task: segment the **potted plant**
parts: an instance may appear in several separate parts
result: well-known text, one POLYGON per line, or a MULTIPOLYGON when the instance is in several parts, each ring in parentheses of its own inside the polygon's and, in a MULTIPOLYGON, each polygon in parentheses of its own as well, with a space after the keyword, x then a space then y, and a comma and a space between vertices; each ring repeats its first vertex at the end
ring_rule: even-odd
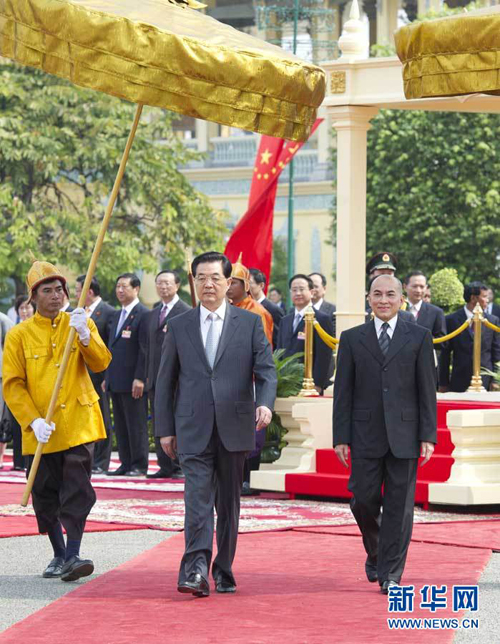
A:
MULTIPOLYGON (((304 376, 304 364, 300 361, 303 357, 303 353, 297 353, 284 358, 285 349, 278 349, 273 354, 278 379, 277 392, 277 397, 284 398, 295 396, 301 391, 304 376)), ((266 463, 272 463, 280 457, 281 450, 286 444, 282 439, 286 431, 278 414, 274 411, 272 419, 266 430, 266 441, 263 448, 261 458, 261 462, 266 463)))

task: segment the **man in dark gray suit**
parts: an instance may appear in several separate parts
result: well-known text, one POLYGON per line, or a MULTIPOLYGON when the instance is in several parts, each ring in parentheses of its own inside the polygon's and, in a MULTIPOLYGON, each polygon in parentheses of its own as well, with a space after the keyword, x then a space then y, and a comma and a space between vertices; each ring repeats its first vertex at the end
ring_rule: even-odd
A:
MULTIPOLYGON (((105 372, 95 373, 89 369, 89 374, 95 389, 99 396, 99 404, 107 435, 106 439, 96 442, 94 452, 92 472, 100 474, 108 471, 109 467, 112 449, 112 428, 109 399, 108 393, 102 389, 105 378, 105 372)), ((85 303, 86 315, 94 321, 100 336, 107 347, 109 340, 110 327, 116 313, 115 309, 101 298, 100 284, 95 276, 91 280, 85 303)), ((86 278, 85 274, 76 278, 75 295, 78 301, 86 278)))
POLYGON ((334 389, 333 424, 333 440, 338 458, 346 467, 350 448, 352 461, 349 489, 352 493, 351 509, 361 531, 367 556, 365 570, 369 582, 379 582, 382 593, 387 594, 390 586, 399 584, 403 572, 412 531, 415 488, 419 453, 423 457, 422 466, 431 458, 436 440, 436 375, 431 333, 423 327, 403 321, 398 310, 403 300, 401 282, 393 276, 382 275, 372 280, 368 300, 374 313, 374 320, 343 332, 340 340, 337 370, 334 389))
MULTIPOLYGON (((162 347, 166 332, 168 322, 173 318, 190 310, 189 306, 179 298, 178 292, 181 284, 180 278, 176 271, 169 270, 161 270, 155 278, 155 285, 161 304, 148 313, 146 322, 148 334, 147 338, 146 369, 147 378, 145 389, 149 397, 153 426, 153 431, 155 425, 154 402, 157 375, 159 370, 162 347)), ((155 436, 155 444, 159 470, 152 474, 148 474, 146 478, 182 478, 182 473, 177 460, 173 461, 166 455, 161 446, 159 438, 155 436)))
MULTIPOLYGON (((404 280, 404 286, 407 293, 409 305, 407 311, 414 316, 416 323, 430 330, 433 337, 437 339, 446 335, 446 323, 444 313, 442 309, 430 303, 424 301, 424 297, 427 286, 427 279, 423 272, 419 271, 411 271, 404 280)), ((435 346, 441 348, 440 343, 435 346)))
POLYGON ((178 591, 200 597, 209 596, 208 577, 211 563, 214 526, 214 504, 217 511, 217 555, 211 567, 217 593, 232 593, 237 590, 232 568, 236 549, 243 470, 246 453, 255 447, 255 427, 260 431, 270 422, 276 394, 277 378, 270 346, 265 337, 260 317, 248 311, 227 304, 226 294, 231 282, 231 262, 221 253, 209 252, 195 258, 192 267, 200 306, 168 322, 156 385, 155 408, 156 416, 155 433, 167 455, 173 459, 177 453, 185 478, 185 552, 181 562, 178 583, 178 591))
POLYGON ((277 347, 279 329, 280 323, 285 314, 283 309, 269 300, 266 296, 264 291, 266 284, 266 277, 264 273, 258 269, 250 268, 250 283, 249 281, 251 295, 253 299, 264 307, 271 315, 273 319, 273 333, 272 337, 273 341, 273 349, 277 347))

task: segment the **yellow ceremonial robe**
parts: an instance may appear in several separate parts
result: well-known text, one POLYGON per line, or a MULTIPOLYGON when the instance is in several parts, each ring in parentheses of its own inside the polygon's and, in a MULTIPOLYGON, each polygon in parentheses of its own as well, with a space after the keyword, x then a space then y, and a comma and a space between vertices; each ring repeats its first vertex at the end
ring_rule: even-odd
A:
MULTIPOLYGON (((22 428, 23 455, 34 454, 37 446, 37 440, 29 424, 36 418, 45 418, 68 336, 70 315, 62 311, 53 321, 37 313, 33 317, 13 327, 6 336, 3 358, 3 389, 5 402, 22 428)), ((99 397, 94 388, 88 373, 87 366, 94 372, 100 372, 106 369, 111 360, 111 354, 103 342, 93 321, 89 319, 88 324, 92 336, 87 347, 80 343, 77 336, 71 350, 68 366, 58 398, 53 418, 56 428, 44 449, 44 453, 58 452, 83 444, 106 438, 106 433, 98 402, 99 397)))
POLYGON ((272 348, 273 323, 273 319, 270 313, 260 304, 255 301, 251 296, 248 296, 235 306, 249 311, 260 316, 263 324, 264 332, 272 348))

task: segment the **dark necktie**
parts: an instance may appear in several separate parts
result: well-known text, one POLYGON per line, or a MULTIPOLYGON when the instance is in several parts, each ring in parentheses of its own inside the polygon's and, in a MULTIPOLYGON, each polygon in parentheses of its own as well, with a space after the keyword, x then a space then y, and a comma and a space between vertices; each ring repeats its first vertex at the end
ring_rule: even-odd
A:
POLYGON ((298 312, 295 316, 293 324, 293 333, 295 333, 302 320, 302 317, 298 312))
POLYGON ((379 336, 379 345, 382 352, 385 356, 388 350, 390 342, 390 338, 388 332, 389 324, 385 321, 382 326, 381 332, 379 336))
POLYGON ((161 327, 167 315, 167 309, 168 309, 167 305, 163 305, 163 306, 160 313, 159 320, 159 327, 161 327))

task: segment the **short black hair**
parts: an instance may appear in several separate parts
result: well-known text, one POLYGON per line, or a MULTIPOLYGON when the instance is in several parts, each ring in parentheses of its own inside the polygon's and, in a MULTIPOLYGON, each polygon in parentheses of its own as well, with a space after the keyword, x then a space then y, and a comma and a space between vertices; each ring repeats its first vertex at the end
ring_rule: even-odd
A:
POLYGON ((18 296, 17 296, 15 300, 14 307, 17 315, 19 313, 19 309, 22 304, 29 301, 29 295, 27 294, 22 294, 18 296))
POLYGON ((404 283, 405 285, 409 283, 409 282, 413 276, 423 276, 426 280, 427 283, 427 279, 425 275, 422 271, 416 270, 409 273, 407 275, 404 279, 404 283))
POLYGON ((141 282, 139 278, 136 274, 128 272, 127 272, 120 275, 116 278, 115 285, 116 287, 116 285, 120 279, 129 279, 130 281, 130 285, 133 288, 141 287, 141 282))
POLYGON ((323 288, 324 287, 326 287, 327 283, 326 276, 319 272, 317 272, 316 271, 309 274, 310 279, 313 275, 316 275, 320 276, 323 288))
POLYGON ((282 296, 282 292, 279 288, 275 287, 271 287, 269 291, 269 292, 274 291, 280 295, 281 296, 282 296))
MULTIPOLYGON (((93 291, 94 295, 99 296, 101 295, 101 291, 99 283, 96 277, 94 276, 93 276, 88 289, 93 291)), ((81 275, 76 278, 76 282, 77 282, 83 285, 85 281, 86 277, 86 275, 81 275)))
POLYGON ((468 304, 471 300, 472 296, 476 296, 480 295, 481 291, 488 290, 488 286, 480 281, 474 281, 464 286, 464 299, 468 304))
POLYGON ((310 290, 314 289, 314 285, 310 277, 304 274, 296 274, 290 278, 290 279, 288 284, 290 289, 291 288, 293 281, 300 278, 300 279, 304 279, 308 284, 310 290))
POLYGON ((175 283, 176 284, 180 284, 181 280, 179 275, 177 271, 169 269, 166 269, 159 271, 155 278, 155 283, 156 281, 160 275, 165 274, 169 274, 173 275, 175 283))
POLYGON ((200 263, 206 263, 221 262, 223 274, 225 278, 230 278, 232 270, 232 265, 230 261, 224 254, 214 251, 209 251, 199 255, 193 259, 191 266, 193 276, 196 276, 196 272, 197 268, 200 263))
POLYGON ((264 273, 259 269, 254 268, 250 268, 249 271, 251 275, 257 284, 265 286, 266 284, 266 277, 264 273))

